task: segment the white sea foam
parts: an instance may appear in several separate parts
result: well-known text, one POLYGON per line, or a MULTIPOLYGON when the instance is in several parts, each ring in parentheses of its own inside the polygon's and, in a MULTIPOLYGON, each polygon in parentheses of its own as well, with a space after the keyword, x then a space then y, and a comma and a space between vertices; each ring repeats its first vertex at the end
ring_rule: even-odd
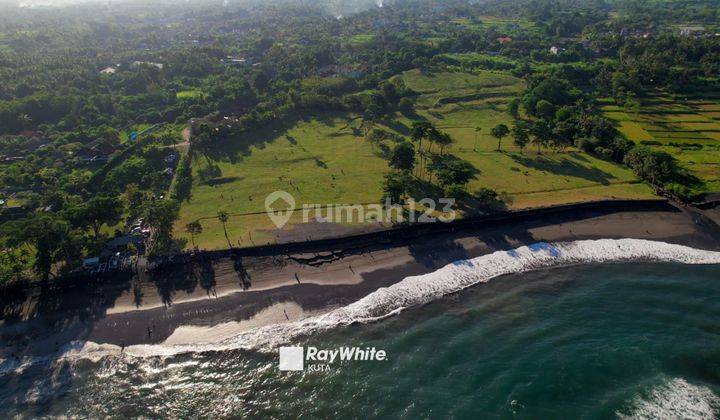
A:
POLYGON ((655 388, 646 396, 637 398, 633 403, 630 414, 617 413, 620 419, 670 419, 709 420, 716 419, 720 411, 720 398, 708 388, 704 386, 693 385, 680 378, 674 378, 655 388))
MULTIPOLYGON (((429 274, 408 277, 391 286, 379 289, 354 303, 317 316, 294 322, 258 327, 219 342, 187 345, 139 345, 127 347, 123 357, 171 356, 176 354, 243 349, 271 351, 300 337, 356 323, 372 322, 397 314, 406 308, 425 304, 444 296, 503 275, 526 272, 538 269, 571 265, 634 261, 674 262, 688 264, 720 264, 720 252, 700 250, 684 246, 652 241, 632 239, 602 239, 550 244, 539 243, 507 251, 499 251, 472 259, 457 261, 429 274)), ((95 360, 109 354, 118 354, 121 350, 116 346, 84 343, 64 353, 63 358, 89 358, 95 360)))

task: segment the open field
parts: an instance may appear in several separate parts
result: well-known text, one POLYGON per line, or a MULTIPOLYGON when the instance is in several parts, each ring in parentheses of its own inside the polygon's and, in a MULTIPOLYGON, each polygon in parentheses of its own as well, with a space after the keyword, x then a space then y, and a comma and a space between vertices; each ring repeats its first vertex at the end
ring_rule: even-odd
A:
MULTIPOLYGON (((196 237, 197 246, 210 249, 226 248, 228 244, 222 225, 217 219, 218 209, 231 214, 226 227, 232 246, 266 243, 282 240, 264 211, 265 197, 277 189, 290 192, 296 200, 295 209, 305 203, 322 204, 363 204, 378 203, 382 196, 382 180, 388 168, 381 149, 365 140, 360 125, 361 119, 354 115, 338 112, 296 116, 280 125, 252 133, 205 155, 195 155, 193 162, 193 197, 182 205, 180 218, 176 225, 176 235, 190 240, 183 227, 188 223, 199 219, 205 231, 196 237), (208 182, 201 181, 201 173, 216 164, 220 174, 208 182)), ((478 177, 469 184, 469 191, 491 188, 510 197, 509 208, 515 209, 603 199, 653 198, 651 190, 624 167, 572 150, 562 153, 538 152, 534 149, 522 151, 512 145, 512 138, 504 138, 502 151, 497 151, 497 140, 490 135, 491 128, 500 123, 511 124, 511 118, 506 111, 507 103, 524 88, 521 80, 500 72, 422 74, 415 70, 402 74, 405 84, 417 93, 415 115, 393 115, 378 123, 379 127, 407 137, 413 120, 426 119, 453 137, 455 142, 447 151, 472 163, 479 171, 478 177)), ((295 212, 291 225, 301 222, 299 213, 295 212)), ((308 238, 322 233, 306 228, 308 238)))
POLYGON ((186 90, 184 91, 180 91, 176 93, 176 95, 177 99, 181 100, 186 99, 194 99, 205 96, 203 92, 199 90, 186 90))
POLYGON ((638 113, 625 112, 621 106, 607 105, 602 108, 607 117, 617 122, 617 127, 624 136, 630 140, 666 151, 675 157, 688 170, 704 182, 706 191, 720 191, 720 112, 720 101, 707 99, 677 100, 665 97, 658 97, 644 100, 638 113))
MULTIPOLYGON (((285 127, 274 127, 239 140, 234 144, 207 156, 196 155, 193 160, 194 184, 190 201, 183 204, 178 229, 195 220, 216 217, 218 209, 233 214, 261 212, 265 209, 265 197, 275 190, 291 192, 298 203, 328 204, 337 203, 378 203, 382 194, 381 187, 383 176, 388 169, 386 161, 375 154, 373 147, 349 127, 353 118, 349 114, 329 114, 314 117, 299 116, 285 127), (200 172, 209 165, 217 165, 222 174, 208 183, 200 181, 200 172)), ((231 217, 228 227, 228 236, 249 238, 249 227, 257 231, 274 227, 264 213, 258 220, 231 217)), ((227 245, 221 228, 213 228, 213 222, 201 221, 209 224, 197 242, 204 246, 227 245)))

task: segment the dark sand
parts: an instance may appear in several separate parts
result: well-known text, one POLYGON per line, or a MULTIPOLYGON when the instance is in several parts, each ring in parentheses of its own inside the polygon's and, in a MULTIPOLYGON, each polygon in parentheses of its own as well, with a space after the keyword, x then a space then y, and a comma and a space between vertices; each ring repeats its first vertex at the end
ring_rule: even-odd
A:
POLYGON ((336 248, 318 253, 283 256, 243 257, 238 264, 227 258, 211 262, 189 264, 130 279, 92 287, 33 292, 6 306, 0 326, 0 357, 6 358, 11 354, 48 354, 72 341, 89 341, 122 345, 165 342, 172 343, 211 341, 260 325, 297 320, 356 300, 381 287, 390 285, 408 276, 429 273, 455 260, 475 257, 498 250, 505 250, 541 241, 571 241, 581 239, 622 238, 641 238, 681 244, 703 249, 720 250, 720 229, 700 213, 679 209, 668 205, 651 211, 568 211, 531 217, 448 233, 430 234, 398 243, 364 245, 341 253, 336 248), (306 264, 310 260, 324 263, 313 265, 306 264))

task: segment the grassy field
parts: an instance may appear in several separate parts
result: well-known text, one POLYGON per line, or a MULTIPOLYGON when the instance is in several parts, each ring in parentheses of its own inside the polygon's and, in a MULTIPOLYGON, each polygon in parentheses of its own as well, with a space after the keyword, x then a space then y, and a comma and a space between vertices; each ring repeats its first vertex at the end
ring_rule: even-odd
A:
POLYGON ((720 111, 720 102, 716 100, 696 98, 690 100, 667 97, 655 97, 643 100, 639 112, 627 112, 621 107, 614 105, 607 105, 603 107, 606 116, 617 122, 619 130, 626 138, 667 152, 677 158, 679 162, 693 174, 705 182, 706 191, 720 191, 720 111))
POLYGON ((199 90, 184 90, 186 91, 181 91, 176 93, 176 96, 178 100, 189 99, 194 99, 199 98, 204 96, 204 93, 199 90))
MULTIPOLYGON (((297 115, 279 125, 247 135, 204 155, 196 155, 193 160, 194 181, 191 199, 182 205, 180 218, 176 225, 176 236, 190 238, 182 231, 187 223, 199 219, 205 231, 195 239, 199 247, 211 249, 228 247, 221 223, 217 219, 217 210, 226 210, 230 215, 227 230, 231 243, 244 245, 274 242, 281 239, 264 211, 265 197, 273 191, 284 190, 293 194, 298 209, 303 203, 330 204, 359 204, 378 203, 382 195, 382 180, 389 167, 380 150, 364 139, 358 116, 342 113, 327 113, 312 115, 297 115), (222 174, 208 182, 201 182, 201 173, 216 164, 222 174)), ((499 123, 511 124, 511 118, 506 111, 507 103, 525 88, 521 80, 500 72, 459 73, 443 72, 427 76, 414 69, 401 75, 408 87, 419 93, 414 115, 394 115, 377 124, 381 127, 407 137, 413 120, 426 119, 456 139, 449 152, 472 163, 481 172, 469 185, 470 192, 486 186, 510 196, 509 207, 514 209, 611 198, 652 198, 652 192, 627 169, 574 150, 562 153, 519 151, 507 137, 501 151, 497 151, 497 140, 491 137, 490 130, 499 123)), ((308 237, 322 233, 308 231, 308 237)), ((296 216, 290 223, 300 223, 296 216)))
MULTIPOLYGON (((299 203, 325 204, 342 203, 376 203, 382 195, 381 185, 384 174, 388 170, 386 161, 378 156, 371 145, 352 129, 353 119, 350 115, 329 113, 313 117, 299 115, 285 127, 268 129, 237 140, 235 144, 207 156, 201 155, 193 159, 194 184, 190 201, 183 204, 178 229, 191 221, 216 216, 220 208, 231 214, 262 212, 265 208, 265 197, 275 190, 289 191, 299 203), (223 174, 209 183, 201 183, 199 173, 210 165, 217 165, 223 174)), ((251 230, 257 231, 255 237, 259 242, 263 236, 262 231, 273 227, 266 214, 253 220, 243 217, 231 217, 227 232, 231 237, 249 239, 251 230)), ((223 231, 212 227, 215 222, 202 220, 210 225, 199 238, 199 242, 209 247, 226 244, 223 231)))

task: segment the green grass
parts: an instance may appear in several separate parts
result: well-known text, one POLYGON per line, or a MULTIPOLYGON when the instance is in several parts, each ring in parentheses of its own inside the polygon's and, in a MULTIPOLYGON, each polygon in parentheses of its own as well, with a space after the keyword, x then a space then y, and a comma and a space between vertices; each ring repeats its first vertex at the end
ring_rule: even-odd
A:
MULTIPOLYGON (((269 128, 257 131, 227 142, 205 155, 196 155, 193 160, 194 181, 191 200, 182 204, 180 218, 176 225, 176 235, 185 238, 184 225, 199 219, 205 231, 195 239, 199 247, 208 249, 227 248, 227 242, 216 213, 222 209, 232 214, 226 228, 233 244, 270 243, 281 239, 266 214, 240 215, 265 211, 265 196, 276 190, 288 191, 296 198, 296 208, 304 203, 323 204, 357 204, 378 203, 382 196, 383 175, 388 171, 387 161, 381 157, 380 149, 366 141, 359 128, 361 120, 353 114, 339 113, 298 114, 269 128), (199 173, 209 165, 217 165, 222 173, 211 185, 201 182, 199 173)), ((521 151, 512 145, 511 137, 504 139, 502 151, 497 151, 497 140, 491 137, 490 130, 499 123, 511 124, 512 120, 506 111, 507 104, 524 86, 521 80, 500 72, 459 73, 445 72, 427 75, 414 70, 401 75, 409 87, 418 93, 415 115, 392 115, 377 125, 407 137, 413 120, 426 119, 453 137, 455 142, 447 151, 472 163, 480 173, 469 185, 470 192, 486 186, 511 197, 510 207, 515 209, 593 200, 619 198, 628 199, 653 197, 652 191, 624 167, 592 157, 576 150, 561 153, 521 151), (500 94, 448 103, 443 100, 478 93, 500 94)), ((306 235, 323 235, 322 228, 314 225, 306 235)), ((300 223, 297 212, 291 224, 300 223)))
POLYGON ((370 42, 375 38, 375 34, 358 34, 348 38, 347 41, 350 45, 355 47, 364 45, 370 42))
POLYGON ((643 102, 640 112, 636 115, 620 112, 621 107, 606 105, 601 108, 607 117, 617 122, 618 129, 625 137, 638 143, 642 141, 650 141, 660 143, 650 146, 671 154, 688 170, 704 182, 706 191, 718 191, 718 178, 720 178, 720 123, 717 119, 718 102, 709 99, 679 100, 675 102, 671 97, 661 96, 643 102), (693 150, 689 147, 682 147, 678 145, 702 145, 701 149, 693 150), (671 143, 679 146, 670 146, 671 143))
POLYGON ((176 94, 177 99, 181 100, 186 99, 195 99, 200 98, 204 96, 203 92, 199 90, 184 90, 186 91, 181 91, 176 94))
MULTIPOLYGON (((196 156, 193 160, 194 184, 190 201, 182 206, 178 229, 193 220, 216 216, 219 208, 235 214, 265 211, 265 197, 275 190, 289 191, 299 203, 325 204, 336 203, 377 203, 382 195, 381 186, 383 177, 388 169, 386 161, 378 156, 372 146, 349 127, 353 122, 350 115, 329 113, 317 116, 298 116, 298 121, 293 123, 287 122, 286 127, 269 129, 253 133, 207 156, 196 156), (200 183, 198 172, 210 163, 220 166, 223 175, 212 185, 200 183)), ((229 230, 233 237, 248 237, 248 231, 272 228, 268 217, 264 215, 251 226, 230 223, 229 230)), ((200 238, 203 243, 222 246, 224 235, 215 229, 207 229, 200 238)))
POLYGON ((650 140, 654 140, 654 137, 648 132, 639 124, 635 122, 626 120, 621 120, 618 128, 623 135, 628 138, 638 141, 650 140))

